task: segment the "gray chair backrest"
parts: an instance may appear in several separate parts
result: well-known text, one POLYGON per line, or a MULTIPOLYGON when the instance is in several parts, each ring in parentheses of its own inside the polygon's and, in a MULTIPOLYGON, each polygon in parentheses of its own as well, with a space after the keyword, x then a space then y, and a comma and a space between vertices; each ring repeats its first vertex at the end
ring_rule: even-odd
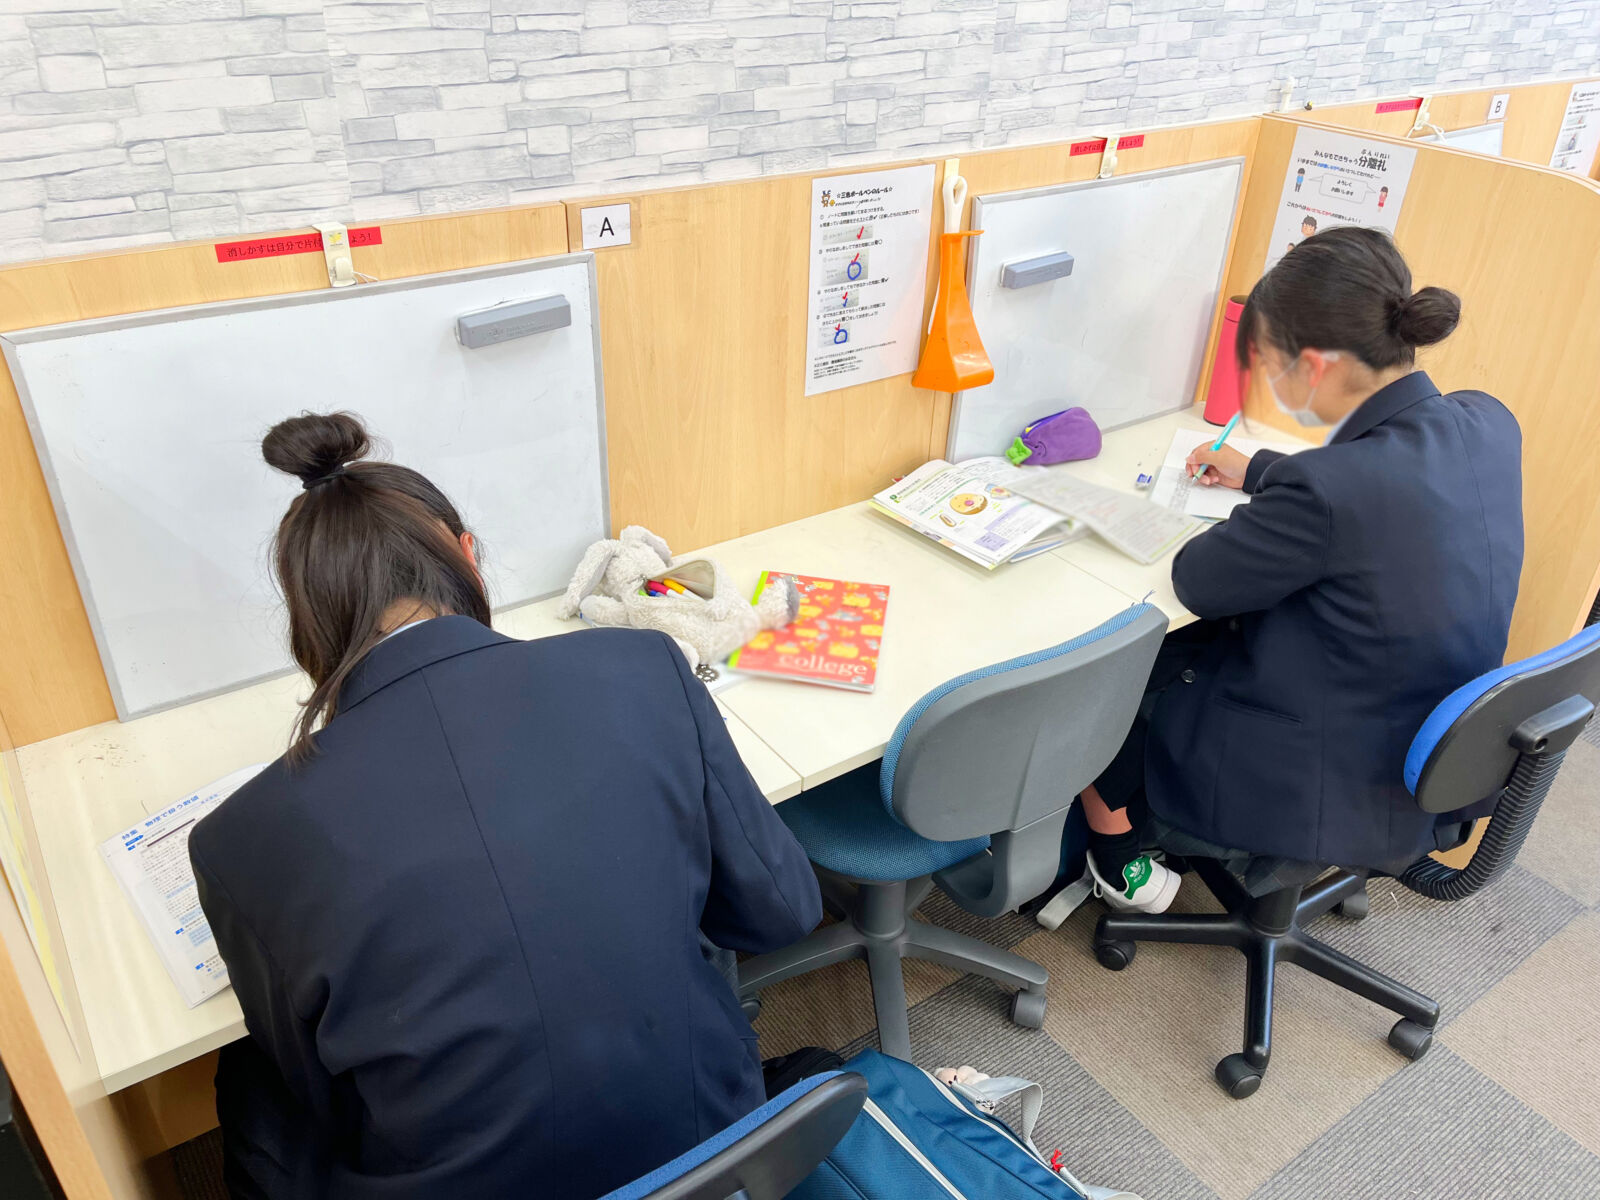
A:
POLYGON ((1022 829, 1069 807, 1075 796, 1110 764, 1132 724, 1168 623, 1154 605, 1134 605, 1088 633, 1057 646, 963 675, 929 692, 902 720, 884 758, 882 786, 895 818, 926 838, 951 841, 1022 829))
POLYGON ((867 1094, 867 1080, 857 1072, 834 1072, 804 1080, 679 1159, 601 1200, 783 1200, 828 1156, 851 1127, 863 1107, 867 1094))

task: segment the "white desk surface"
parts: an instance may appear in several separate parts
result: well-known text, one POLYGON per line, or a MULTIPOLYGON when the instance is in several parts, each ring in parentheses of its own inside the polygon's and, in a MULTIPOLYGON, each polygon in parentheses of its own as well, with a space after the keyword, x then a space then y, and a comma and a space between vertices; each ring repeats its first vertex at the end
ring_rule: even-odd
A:
MULTIPOLYGON (((1171 593, 1169 557, 1146 568, 1089 539, 988 573, 858 504, 707 548, 745 587, 765 568, 888 584, 891 591, 877 690, 869 695, 765 680, 747 679, 717 696, 735 743, 763 793, 774 803, 879 757, 902 714, 928 689, 956 674, 1075 637, 1148 594, 1176 625, 1192 619, 1171 593)), ((184 1007, 135 915, 97 851, 100 842, 211 780, 282 753, 305 681, 297 674, 125 723, 110 722, 24 747, 17 755, 96 1058, 108 1090, 116 1091, 244 1036, 242 1014, 232 991, 225 991, 192 1010, 184 1007)), ((1100 458, 1073 467, 1095 481, 1130 490, 1137 472, 1156 470, 1175 429, 1194 427, 1198 441, 1213 430, 1192 409, 1107 434, 1100 458)), ((569 631, 578 626, 555 619, 552 599, 503 613, 495 623, 507 635, 530 639, 569 631)))
POLYGON ((903 714, 929 689, 963 672, 1058 643, 1087 631, 1130 604, 1129 596, 1058 556, 1046 554, 990 572, 971 564, 860 503, 709 548, 739 580, 754 579, 765 569, 888 585, 890 591, 875 692, 866 694, 752 678, 721 694, 725 704, 780 755, 809 788, 879 758, 903 714))
MULTIPOLYGON (((183 1004, 136 915, 98 852, 100 843, 208 782, 247 764, 272 760, 285 750, 298 699, 309 692, 309 683, 299 673, 125 723, 109 722, 20 748, 18 761, 95 1057, 108 1091, 120 1090, 244 1036, 243 1015, 231 988, 190 1009, 183 1004)), ((780 801, 800 792, 800 778, 766 744, 723 707, 731 735, 753 777, 771 802, 780 801)), ((495 626, 520 639, 547 636, 583 627, 554 617, 555 599, 500 613, 495 626)))

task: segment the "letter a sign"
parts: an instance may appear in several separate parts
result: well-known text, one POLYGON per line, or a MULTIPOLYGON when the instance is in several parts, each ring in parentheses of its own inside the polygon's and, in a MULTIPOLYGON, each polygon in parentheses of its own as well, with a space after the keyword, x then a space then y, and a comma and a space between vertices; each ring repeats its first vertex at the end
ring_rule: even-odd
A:
POLYGON ((586 250, 602 249, 631 244, 631 205, 625 203, 581 209, 582 247, 586 250))

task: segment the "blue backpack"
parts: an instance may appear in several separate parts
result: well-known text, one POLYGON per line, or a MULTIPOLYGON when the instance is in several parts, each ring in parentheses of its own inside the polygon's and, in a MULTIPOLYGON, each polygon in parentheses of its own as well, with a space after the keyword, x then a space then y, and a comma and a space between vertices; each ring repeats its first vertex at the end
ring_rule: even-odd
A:
POLYGON ((992 1078, 975 1085, 946 1086, 915 1065, 866 1049, 842 1068, 862 1074, 868 1080, 868 1100, 852 1127, 821 1166, 790 1194, 789 1200, 1139 1200, 1130 1193, 1087 1187, 1045 1161, 1031 1141, 1032 1128, 1043 1102, 1039 1085, 1015 1078, 992 1078), (1010 1098, 1021 1098, 1020 1134, 992 1114, 996 1106, 1010 1098))

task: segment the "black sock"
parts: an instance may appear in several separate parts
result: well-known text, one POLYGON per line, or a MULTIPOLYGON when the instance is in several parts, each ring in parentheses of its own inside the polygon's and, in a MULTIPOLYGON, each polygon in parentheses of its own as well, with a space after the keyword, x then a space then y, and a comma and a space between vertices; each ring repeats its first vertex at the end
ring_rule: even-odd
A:
POLYGON ((1137 831, 1131 830, 1123 833, 1107 834, 1089 829, 1089 848, 1094 857, 1094 864, 1102 878, 1113 884, 1121 884, 1123 880, 1123 871, 1127 864, 1143 855, 1137 831))

